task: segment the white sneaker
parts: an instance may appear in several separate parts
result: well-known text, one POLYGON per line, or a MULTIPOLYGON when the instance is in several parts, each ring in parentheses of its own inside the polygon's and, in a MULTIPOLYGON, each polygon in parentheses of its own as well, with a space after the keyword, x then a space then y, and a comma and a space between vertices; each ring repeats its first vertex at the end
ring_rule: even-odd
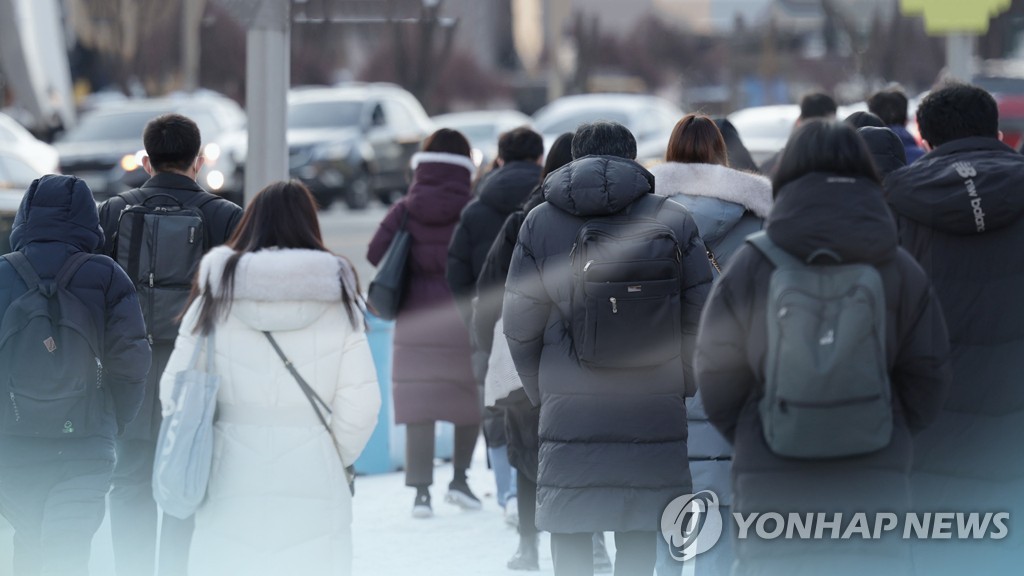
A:
POLYGON ((504 509, 504 516, 506 524, 513 527, 518 528, 519 523, 518 506, 516 497, 511 497, 506 501, 504 509))

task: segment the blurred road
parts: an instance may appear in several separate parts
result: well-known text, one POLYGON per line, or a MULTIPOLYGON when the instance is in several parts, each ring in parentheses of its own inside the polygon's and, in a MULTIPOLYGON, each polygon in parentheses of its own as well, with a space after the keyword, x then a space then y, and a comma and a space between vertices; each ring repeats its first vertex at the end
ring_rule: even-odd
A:
POLYGON ((362 288, 365 291, 376 270, 365 259, 369 241, 386 214, 387 207, 379 203, 373 203, 364 211, 350 211, 341 203, 335 203, 330 209, 320 213, 321 230, 326 245, 333 251, 348 258, 356 268, 362 288))

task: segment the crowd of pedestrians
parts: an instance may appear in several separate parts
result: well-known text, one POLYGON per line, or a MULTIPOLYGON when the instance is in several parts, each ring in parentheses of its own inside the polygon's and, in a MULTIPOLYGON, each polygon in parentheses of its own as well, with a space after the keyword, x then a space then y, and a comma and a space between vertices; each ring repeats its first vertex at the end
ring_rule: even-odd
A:
MULTIPOLYGON (((405 474, 414 522, 431 522, 436 422, 454 423, 453 470, 443 500, 470 512, 482 508, 466 479, 481 430, 504 519, 519 532, 506 570, 539 570, 538 532, 549 531, 555 575, 680 576, 688 563, 697 575, 1010 574, 1024 558, 1018 515, 1024 511, 1024 464, 1014 456, 1024 436, 1024 324, 1024 265, 1013 256, 1024 241, 1024 156, 1002 143, 995 100, 981 88, 952 82, 933 89, 916 110, 920 141, 907 130, 907 96, 893 88, 869 97, 868 110, 837 121, 835 100, 825 94, 809 94, 785 148, 758 168, 729 121, 689 113, 674 126, 662 161, 648 168, 638 162, 635 136, 615 121, 586 122, 545 149, 543 137, 525 126, 500 135, 496 161, 476 182, 470 143, 460 132, 441 127, 412 159, 412 185, 389 209, 367 248, 374 266, 391 257, 396 238, 410 239, 394 335, 393 395, 395 422, 405 425, 405 474), (938 513, 1008 513, 1006 535, 988 538, 906 539, 900 531, 869 538, 767 537, 732 521, 761 515, 841 517, 938 513), (679 497, 709 491, 723 520, 721 541, 693 558, 693 515, 666 515, 679 497), (614 532, 614 561, 605 548, 604 533, 614 532)), ((199 128, 182 115, 153 118, 144 131, 146 184, 96 206, 87 184, 72 175, 41 177, 25 194, 11 233, 12 252, 0 259, 0 510, 14 528, 15 575, 86 575, 92 537, 109 507, 117 575, 349 574, 352 557, 352 468, 376 424, 382 400, 365 332, 368 305, 352 264, 323 245, 314 197, 297 181, 270 183, 243 209, 204 191, 195 181, 203 161, 199 128), (181 384, 202 368, 215 377, 203 498, 185 514, 161 514, 154 482, 173 417, 185 408, 181 384)))

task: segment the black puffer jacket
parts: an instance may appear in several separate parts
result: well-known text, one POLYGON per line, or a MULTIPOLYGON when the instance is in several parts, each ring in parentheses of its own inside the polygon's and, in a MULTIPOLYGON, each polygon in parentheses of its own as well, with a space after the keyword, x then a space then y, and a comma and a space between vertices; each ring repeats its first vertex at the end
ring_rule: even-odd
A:
POLYGON ((907 159, 904 145, 897 134, 890 129, 870 126, 858 128, 857 132, 867 144, 872 154, 874 164, 879 173, 880 177, 885 178, 892 172, 907 165, 907 159))
MULTIPOLYGON (((110 419, 98 436, 71 440, 4 439, 2 451, 6 458, 12 446, 27 447, 37 446, 36 457, 51 458, 57 452, 42 446, 60 444, 66 457, 114 459, 114 435, 136 416, 143 399, 144 385, 151 358, 139 305, 134 286, 118 265, 108 257, 97 255, 84 263, 72 279, 68 288, 91 309, 99 334, 99 345, 104 372, 104 386, 109 390, 112 406, 110 419)), ((102 244, 103 239, 92 194, 85 182, 74 177, 49 175, 35 181, 26 194, 16 216, 11 236, 11 246, 25 255, 42 279, 54 278, 69 257, 80 252, 95 252, 102 244)), ((4 259, 0 264, 0 314, 28 288, 10 264, 4 259)))
MULTIPOLYGON (((812 173, 783 187, 765 224, 768 235, 776 244, 802 260, 819 248, 831 249, 846 261, 875 264, 882 276, 886 298, 886 349, 893 391, 894 431, 890 446, 865 456, 819 460, 795 460, 774 455, 765 442, 757 403, 764 396, 766 341, 765 305, 772 265, 756 248, 742 246, 715 285, 702 317, 696 356, 697 381, 710 421, 733 443, 733 510, 744 515, 754 512, 845 512, 897 512, 909 508, 908 480, 912 456, 910 435, 933 422, 949 386, 947 333, 939 305, 920 266, 897 245, 896 229, 878 185, 866 180, 812 173)), ((903 574, 909 567, 909 550, 897 542, 769 540, 741 539, 736 547, 741 574, 840 574, 847 565, 855 574, 903 574)))
POLYGON ((951 393, 936 424, 916 439, 913 484, 916 507, 927 510, 1010 511, 1010 535, 1006 540, 968 543, 942 542, 920 547, 914 558, 921 574, 1008 573, 1018 570, 1024 554, 1024 458, 1020 458, 1024 437, 1024 261, 1019 256, 1024 242, 1024 157, 993 138, 967 138, 946 143, 885 180, 890 204, 897 216, 902 246, 915 256, 932 281, 950 329, 954 379, 951 393))
MULTIPOLYGON (((207 249, 223 244, 229 239, 242 215, 242 209, 234 203, 205 191, 193 180, 183 175, 171 173, 157 173, 139 188, 145 198, 159 194, 170 195, 180 203, 185 203, 197 194, 204 195, 210 199, 200 206, 203 213, 206 230, 207 249)), ((146 395, 138 417, 127 430, 125 437, 132 440, 155 440, 161 421, 158 389, 159 381, 173 348, 173 342, 158 343, 153 346, 153 365, 146 386, 146 395)), ((128 204, 124 196, 120 195, 111 198, 102 203, 99 209, 99 216, 104 235, 103 254, 113 257, 118 222, 121 212, 128 204)), ((157 199, 150 202, 157 204, 169 202, 165 199, 157 199)))
POLYGON ((475 294, 476 283, 491 245, 508 216, 520 209, 530 193, 540 181, 541 166, 535 163, 522 161, 509 163, 495 170, 480 183, 478 198, 469 203, 463 211, 449 246, 446 277, 464 320, 469 326, 471 314, 471 301, 475 294))
POLYGON ((530 400, 541 407, 537 526, 541 529, 561 533, 573 532, 658 530, 662 510, 672 499, 691 490, 686 447, 685 394, 692 375, 691 361, 696 325, 713 276, 693 218, 682 206, 666 201, 658 218, 673 229, 682 251, 682 356, 660 366, 642 370, 601 370, 582 367, 573 351, 571 294, 573 286, 569 255, 578 230, 589 218, 615 214, 635 203, 653 202, 654 177, 636 162, 614 157, 590 156, 578 159, 549 175, 543 184, 547 202, 531 211, 523 224, 509 273, 502 317, 515 364, 530 400))

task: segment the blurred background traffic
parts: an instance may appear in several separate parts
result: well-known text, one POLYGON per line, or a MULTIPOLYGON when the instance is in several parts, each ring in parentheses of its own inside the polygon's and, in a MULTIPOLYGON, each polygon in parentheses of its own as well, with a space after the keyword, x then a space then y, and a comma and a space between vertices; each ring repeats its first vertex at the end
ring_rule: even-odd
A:
POLYGON ((353 211, 392 201, 404 193, 410 176, 409 159, 425 136, 441 125, 461 130, 471 141, 475 161, 483 172, 494 159, 498 133, 520 125, 532 125, 548 141, 586 121, 605 119, 622 122, 636 135, 641 162, 658 163, 675 121, 692 110, 730 118, 758 164, 782 148, 800 111, 795 102, 810 90, 830 93, 841 103, 839 118, 865 108, 864 99, 877 90, 897 83, 910 97, 910 131, 914 133, 913 111, 921 96, 944 75, 973 81, 997 95, 1006 142, 1019 149, 1024 128, 1024 0, 982 0, 954 3, 919 0, 327 0, 0 0, 0 216, 0 252, 4 252, 12 214, 29 182, 47 171, 73 174, 86 180, 99 201, 145 182, 141 130, 150 118, 172 110, 193 118, 203 131, 205 164, 198 181, 207 189, 243 204, 247 165, 250 127, 266 118, 247 118, 247 73, 253 67, 251 29, 270 12, 286 20, 288 61, 285 133, 288 173, 309 185, 323 208, 336 204, 353 211))

